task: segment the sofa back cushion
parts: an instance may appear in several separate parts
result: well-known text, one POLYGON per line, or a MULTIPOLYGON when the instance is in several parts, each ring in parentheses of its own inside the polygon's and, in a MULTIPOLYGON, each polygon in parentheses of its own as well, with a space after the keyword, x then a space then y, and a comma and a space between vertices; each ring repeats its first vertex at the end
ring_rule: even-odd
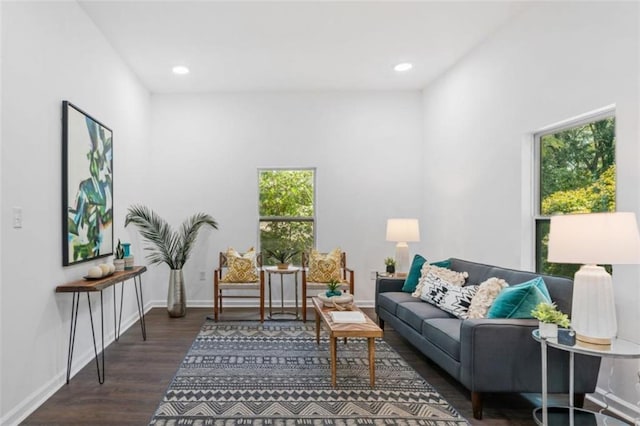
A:
POLYGON ((557 304, 557 308, 571 317, 571 312, 573 281, 569 278, 547 275, 537 274, 537 273, 498 267, 454 258, 451 259, 451 269, 460 272, 464 271, 468 273, 467 285, 472 285, 479 284, 492 277, 501 278, 511 285, 525 282, 538 277, 542 277, 545 283, 552 301, 557 304))

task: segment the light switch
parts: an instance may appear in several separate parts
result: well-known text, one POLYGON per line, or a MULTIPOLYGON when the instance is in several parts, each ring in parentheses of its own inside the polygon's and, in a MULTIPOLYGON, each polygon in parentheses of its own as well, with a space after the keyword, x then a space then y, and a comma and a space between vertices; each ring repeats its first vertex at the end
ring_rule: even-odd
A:
POLYGON ((20 207, 13 207, 13 228, 22 228, 22 220, 23 222, 22 213, 22 208, 20 207))

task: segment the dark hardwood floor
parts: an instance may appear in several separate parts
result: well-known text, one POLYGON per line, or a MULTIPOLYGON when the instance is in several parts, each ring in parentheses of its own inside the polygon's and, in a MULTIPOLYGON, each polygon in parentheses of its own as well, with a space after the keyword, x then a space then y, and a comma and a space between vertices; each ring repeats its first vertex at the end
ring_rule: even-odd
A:
MULTIPOLYGON (((189 308, 186 318, 170 319, 163 308, 150 310, 146 317, 147 331, 147 342, 142 340, 139 324, 135 324, 122 335, 119 342, 111 344, 106 350, 106 379, 103 385, 98 384, 95 363, 90 363, 24 421, 23 425, 146 425, 151 418, 183 358, 211 310, 202 308, 189 308)), ((384 339, 401 354, 408 363, 414 368, 473 425, 534 425, 531 415, 533 408, 539 404, 539 395, 486 395, 485 400, 484 417, 482 421, 473 420, 469 392, 441 369, 432 363, 389 327, 386 327, 384 339)), ((246 309, 226 309, 222 319, 250 319, 254 312, 246 309)), ((374 309, 363 309, 367 314, 375 319, 374 309)), ((587 408, 597 408, 587 401, 587 408)), ((311 310, 307 318, 314 318, 311 310)))

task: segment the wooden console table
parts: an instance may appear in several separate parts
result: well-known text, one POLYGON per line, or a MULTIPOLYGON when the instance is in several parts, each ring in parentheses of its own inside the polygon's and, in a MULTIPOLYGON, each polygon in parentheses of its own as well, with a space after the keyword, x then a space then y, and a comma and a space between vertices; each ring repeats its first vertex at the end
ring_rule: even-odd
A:
POLYGON ((87 298, 98 378, 99 383, 103 385, 105 377, 104 340, 103 291, 112 286, 114 295, 114 328, 115 340, 119 341, 122 312, 124 281, 133 279, 143 340, 146 340, 146 326, 144 318, 144 309, 141 274, 148 269, 144 266, 135 266, 132 270, 118 271, 107 277, 94 280, 88 280, 82 279, 57 286, 55 293, 73 293, 67 367, 66 383, 69 384, 74 347, 80 297, 80 293, 87 293, 87 298), (90 296, 91 292, 100 292, 101 334, 101 366, 98 358, 97 343, 96 341, 90 296), (122 283, 121 288, 119 318, 116 310, 116 291, 115 284, 122 283), (116 317, 118 320, 116 325, 116 317))

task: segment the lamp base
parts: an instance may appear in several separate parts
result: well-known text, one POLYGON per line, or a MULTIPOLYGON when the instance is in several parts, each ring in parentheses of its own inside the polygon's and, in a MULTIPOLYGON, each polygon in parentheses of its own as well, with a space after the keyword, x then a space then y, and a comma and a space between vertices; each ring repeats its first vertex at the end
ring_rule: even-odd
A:
POLYGON ((575 275, 574 282, 571 324, 576 333, 576 339, 587 344, 605 346, 611 344, 611 340, 617 333, 617 325, 613 290, 611 277, 603 267, 595 265, 583 265, 575 275))
POLYGON ((599 338, 586 336, 576 333, 576 340, 588 346, 594 346, 603 349, 607 346, 611 346, 611 338, 599 338))
POLYGON ((395 256, 396 264, 396 275, 400 277, 407 275, 410 266, 409 261, 409 253, 408 244, 405 242, 398 242, 396 246, 395 256))

